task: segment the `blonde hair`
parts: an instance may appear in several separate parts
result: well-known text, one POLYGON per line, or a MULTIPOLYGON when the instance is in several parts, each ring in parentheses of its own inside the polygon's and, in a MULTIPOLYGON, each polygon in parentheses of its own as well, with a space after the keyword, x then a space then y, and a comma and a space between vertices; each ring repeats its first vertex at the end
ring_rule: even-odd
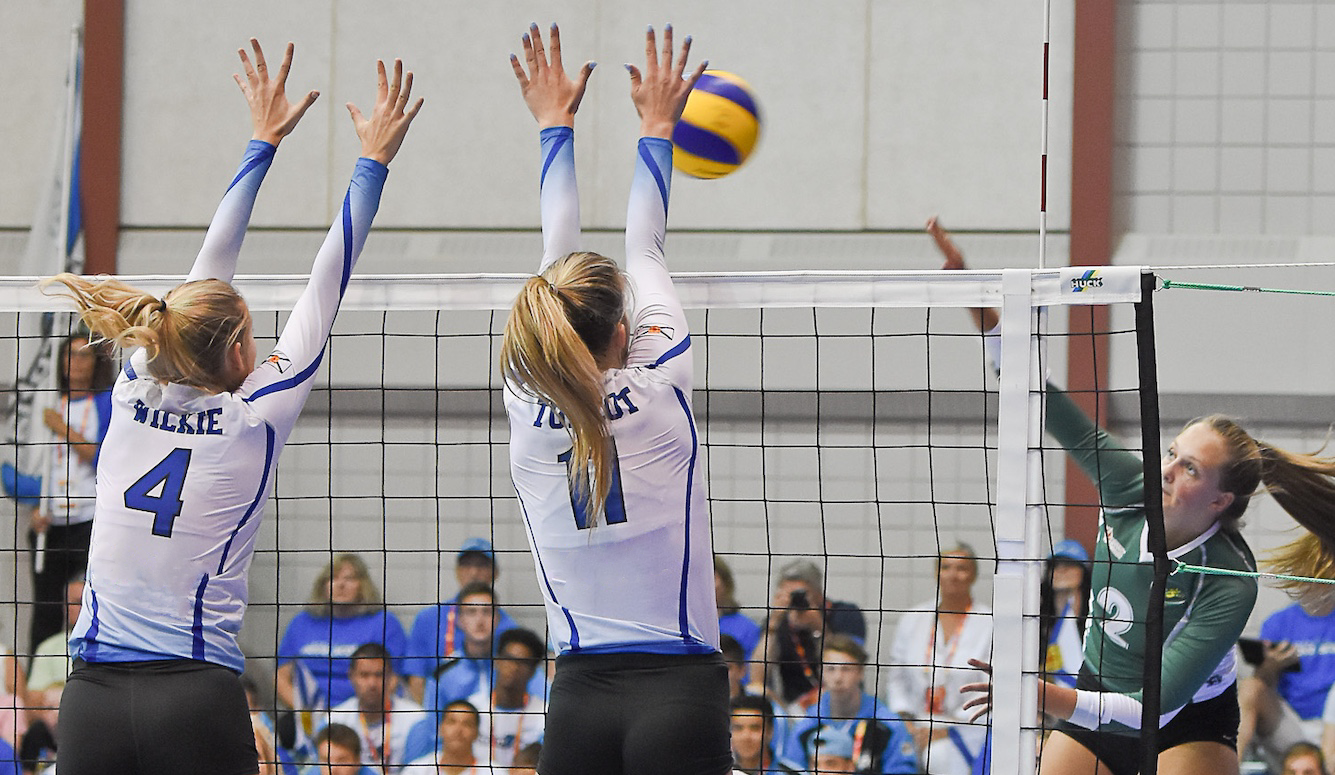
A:
POLYGON ((368 567, 363 559, 355 553, 341 553, 334 556, 323 569, 313 584, 306 610, 311 615, 322 618, 333 618, 333 605, 331 597, 331 582, 335 575, 345 567, 352 568, 360 583, 353 615, 359 615, 381 603, 380 593, 370 575, 368 567))
POLYGON ((625 315, 625 280, 615 262, 594 252, 575 252, 555 261, 542 275, 531 278, 519 293, 507 321, 499 361, 501 375, 515 390, 543 402, 562 415, 562 421, 573 442, 568 471, 573 493, 582 500, 593 526, 603 510, 611 486, 614 463, 611 432, 604 408, 605 390, 598 358, 604 355, 625 315))
MULTIPOLYGON (((1203 423, 1221 436, 1229 452, 1229 461, 1220 470, 1220 489, 1235 496, 1220 518, 1225 529, 1235 532, 1252 496, 1264 488, 1295 521, 1309 532, 1296 540, 1269 552, 1265 563, 1269 571, 1277 574, 1335 580, 1335 459, 1314 454, 1293 453, 1255 439, 1231 419, 1220 415, 1212 415, 1189 422, 1186 427, 1203 423)), ((1277 584, 1309 607, 1335 597, 1335 592, 1326 585, 1283 580, 1277 584)))
POLYGON ((80 317, 97 342, 108 341, 122 348, 143 347, 149 359, 148 372, 160 381, 213 389, 230 389, 224 382, 227 351, 244 336, 251 322, 245 302, 230 284, 214 279, 191 281, 173 288, 161 299, 113 278, 92 279, 63 272, 40 282, 42 290, 59 283, 67 290, 54 293, 72 299, 78 308, 80 317))

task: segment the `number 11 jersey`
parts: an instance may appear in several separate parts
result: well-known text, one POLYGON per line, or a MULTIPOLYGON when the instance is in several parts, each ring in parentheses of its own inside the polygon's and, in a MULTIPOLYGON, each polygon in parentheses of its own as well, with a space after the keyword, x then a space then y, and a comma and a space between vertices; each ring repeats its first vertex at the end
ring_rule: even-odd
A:
MULTIPOLYGON (((663 257, 672 144, 664 139, 640 139, 627 225, 627 273, 631 286, 630 345, 626 368, 605 371, 603 408, 611 429, 615 466, 605 513, 591 520, 578 496, 572 497, 567 467, 572 444, 561 413, 506 384, 505 399, 510 425, 511 470, 546 607, 552 641, 560 653, 643 652, 673 654, 696 654, 717 652, 718 624, 713 585, 712 543, 706 503, 700 440, 691 407, 693 369, 690 334, 663 257)), ((544 266, 574 248, 573 239, 552 239, 553 234, 577 233, 577 211, 567 229, 551 222, 551 213, 570 213, 574 195, 573 135, 565 128, 543 130, 544 170, 543 186, 544 234, 549 238, 544 266)))

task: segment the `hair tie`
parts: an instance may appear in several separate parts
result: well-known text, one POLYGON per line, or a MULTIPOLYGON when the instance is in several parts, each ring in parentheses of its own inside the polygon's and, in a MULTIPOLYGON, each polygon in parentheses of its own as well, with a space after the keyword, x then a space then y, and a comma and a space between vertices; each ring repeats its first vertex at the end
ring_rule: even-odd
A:
POLYGON ((545 277, 541 275, 537 275, 543 282, 564 305, 568 303, 566 298, 562 293, 560 288, 545 277))
POLYGON ((168 310, 168 306, 165 299, 158 299, 156 304, 157 310, 163 314, 166 314, 168 310))

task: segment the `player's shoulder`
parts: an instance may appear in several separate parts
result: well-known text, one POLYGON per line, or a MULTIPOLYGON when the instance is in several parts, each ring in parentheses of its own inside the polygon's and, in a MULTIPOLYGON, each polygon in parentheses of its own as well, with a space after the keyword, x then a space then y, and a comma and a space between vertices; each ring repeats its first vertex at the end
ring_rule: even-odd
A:
POLYGON ((1245 572, 1252 572, 1256 570, 1256 562, 1253 554, 1245 539, 1238 533, 1221 529, 1207 541, 1203 547, 1206 561, 1210 566, 1245 572))

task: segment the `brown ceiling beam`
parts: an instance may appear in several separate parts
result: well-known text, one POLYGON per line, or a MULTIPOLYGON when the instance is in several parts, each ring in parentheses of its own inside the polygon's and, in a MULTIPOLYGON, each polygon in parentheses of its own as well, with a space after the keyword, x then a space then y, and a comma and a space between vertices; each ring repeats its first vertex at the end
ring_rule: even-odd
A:
MULTIPOLYGON (((1112 263, 1114 123, 1117 2, 1087 1, 1075 2, 1070 251, 1072 265, 1107 265, 1112 263)), ((1108 385, 1108 349, 1106 336, 1084 338, 1079 335, 1107 332, 1109 312, 1106 306, 1088 308, 1070 307, 1070 338, 1067 384, 1075 399, 1088 413, 1106 424, 1108 417, 1107 393, 1090 392, 1108 385)), ((1066 481, 1066 503, 1087 505, 1067 506, 1065 534, 1092 548, 1097 528, 1099 498, 1095 487, 1075 464, 1068 459, 1066 481)))
POLYGON ((84 0, 83 117, 80 170, 85 249, 85 273, 116 273, 120 222, 123 84, 124 76, 124 0, 84 0))

